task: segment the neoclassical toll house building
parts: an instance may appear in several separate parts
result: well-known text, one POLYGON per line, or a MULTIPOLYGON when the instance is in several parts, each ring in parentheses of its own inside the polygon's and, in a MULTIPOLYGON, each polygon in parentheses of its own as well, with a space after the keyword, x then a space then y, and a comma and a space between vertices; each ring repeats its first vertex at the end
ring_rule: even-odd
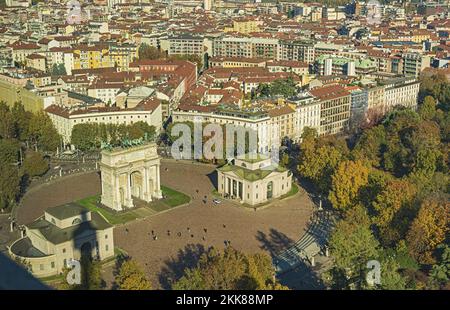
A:
POLYGON ((30 224, 25 225, 26 237, 20 239, 13 243, 9 249, 10 255, 28 267, 28 268, 35 276, 44 277, 55 275, 61 273, 63 269, 71 259, 79 260, 82 254, 101 260, 114 256, 114 251, 113 228, 104 218, 97 213, 89 211, 88 209, 75 203, 67 204, 47 209, 43 215, 30 224))
POLYGON ((291 172, 284 168, 279 166, 275 166, 271 164, 271 158, 260 155, 255 156, 255 158, 251 158, 248 154, 234 159, 233 161, 217 169, 218 183, 218 192, 224 197, 236 199, 250 205, 255 205, 263 203, 273 198, 278 198, 287 193, 291 190, 292 182, 292 176, 291 172))
POLYGON ((126 208, 131 208, 134 206, 133 197, 148 202, 162 197, 160 182, 160 159, 157 153, 157 147, 154 142, 144 143, 144 144, 128 148, 120 147, 114 148, 109 150, 105 148, 102 152, 102 157, 100 165, 101 172, 102 190, 101 203, 106 206, 117 211, 120 211, 126 208))

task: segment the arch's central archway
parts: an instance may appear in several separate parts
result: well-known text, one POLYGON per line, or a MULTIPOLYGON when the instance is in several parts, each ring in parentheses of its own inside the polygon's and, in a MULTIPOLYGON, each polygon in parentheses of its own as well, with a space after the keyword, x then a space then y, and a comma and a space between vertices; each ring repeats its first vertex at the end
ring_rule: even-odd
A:
POLYGON ((160 186, 160 159, 157 153, 155 143, 147 143, 147 144, 126 148, 118 148, 110 150, 103 150, 101 162, 100 166, 101 170, 102 190, 101 203, 117 211, 134 207, 133 201, 133 197, 149 202, 156 198, 162 198, 160 186))
POLYGON ((139 199, 143 199, 142 198, 143 180, 142 175, 140 171, 135 171, 130 174, 130 178, 131 194, 134 198, 135 197, 139 199))

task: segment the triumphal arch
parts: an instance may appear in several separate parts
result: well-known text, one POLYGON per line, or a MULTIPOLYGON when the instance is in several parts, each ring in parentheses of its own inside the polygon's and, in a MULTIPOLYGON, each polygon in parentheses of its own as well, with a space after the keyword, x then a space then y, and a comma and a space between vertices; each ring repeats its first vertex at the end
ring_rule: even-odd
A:
POLYGON ((134 145, 111 148, 103 148, 100 166, 102 188, 101 203, 106 206, 117 211, 134 207, 133 198, 136 198, 148 202, 162 197, 160 182, 160 159, 157 153, 157 145, 153 142, 147 142, 140 145, 134 145))

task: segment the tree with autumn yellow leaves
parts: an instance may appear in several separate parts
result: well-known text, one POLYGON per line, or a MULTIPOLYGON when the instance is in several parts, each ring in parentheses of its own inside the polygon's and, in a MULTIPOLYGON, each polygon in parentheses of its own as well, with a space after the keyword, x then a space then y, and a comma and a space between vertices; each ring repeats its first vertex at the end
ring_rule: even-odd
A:
POLYGON ((199 259, 195 268, 186 268, 183 276, 172 285, 172 288, 178 290, 282 290, 287 288, 281 285, 275 278, 275 271, 270 257, 266 254, 261 253, 251 254, 243 253, 231 247, 228 247, 223 250, 212 248, 202 255, 199 259))
POLYGON ((319 143, 316 130, 310 128, 306 128, 302 136, 302 143, 300 146, 300 154, 299 163, 297 169, 300 175, 310 180, 318 187, 319 191, 325 194, 328 193, 331 183, 331 177, 335 169, 343 156, 338 147, 328 144, 319 143))
POLYGON ((383 244, 387 246, 392 245, 404 237, 408 228, 416 213, 414 202, 415 196, 417 192, 416 187, 411 183, 406 180, 400 179, 393 179, 395 180, 388 181, 385 187, 376 197, 372 205, 376 213, 374 217, 374 221, 378 229, 383 244))
POLYGON ((432 255, 437 246, 445 240, 446 235, 449 230, 449 222, 450 202, 433 199, 428 199, 421 204, 420 209, 409 230, 406 239, 409 247, 410 253, 418 262, 425 264, 435 263, 432 255))
POLYGON ((362 160, 350 161, 352 160, 345 160, 340 163, 332 177, 332 181, 331 190, 328 197, 333 207, 339 210, 345 210, 355 205, 358 200, 360 189, 368 184, 369 171, 368 164, 362 160))
POLYGON ((132 259, 127 259, 129 260, 124 261, 120 267, 118 273, 116 277, 116 283, 119 289, 124 290, 151 290, 151 284, 140 267, 136 261, 132 259))

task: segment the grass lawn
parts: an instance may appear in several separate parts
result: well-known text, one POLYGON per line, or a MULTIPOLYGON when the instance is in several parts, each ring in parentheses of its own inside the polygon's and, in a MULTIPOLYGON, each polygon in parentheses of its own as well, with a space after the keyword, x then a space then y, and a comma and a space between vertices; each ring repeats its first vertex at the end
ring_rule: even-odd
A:
POLYGON ((161 186, 162 194, 168 198, 163 199, 163 202, 169 206, 172 207, 178 206, 186 203, 190 202, 191 198, 187 195, 183 193, 177 191, 165 186, 161 186))
POLYGON ((163 192, 164 199, 153 202, 148 206, 154 211, 159 212, 164 211, 177 206, 188 203, 190 202, 191 198, 187 195, 165 186, 161 186, 162 194, 163 192))
POLYGON ((136 219, 139 217, 131 211, 127 211, 122 213, 106 210, 105 208, 101 208, 97 205, 97 201, 100 199, 100 195, 96 195, 79 200, 78 203, 93 212, 96 212, 102 215, 110 224, 115 225, 122 224, 136 219))
POLYGON ((165 186, 161 186, 162 193, 166 198, 152 202, 148 206, 137 209, 132 209, 121 212, 114 212, 98 206, 98 202, 101 196, 97 195, 82 199, 77 202, 91 211, 99 213, 112 225, 118 225, 140 218, 146 217, 154 213, 153 211, 159 212, 164 211, 177 206, 188 203, 190 202, 191 198, 187 195, 165 186), (142 211, 148 211, 146 212, 140 212, 142 211))

